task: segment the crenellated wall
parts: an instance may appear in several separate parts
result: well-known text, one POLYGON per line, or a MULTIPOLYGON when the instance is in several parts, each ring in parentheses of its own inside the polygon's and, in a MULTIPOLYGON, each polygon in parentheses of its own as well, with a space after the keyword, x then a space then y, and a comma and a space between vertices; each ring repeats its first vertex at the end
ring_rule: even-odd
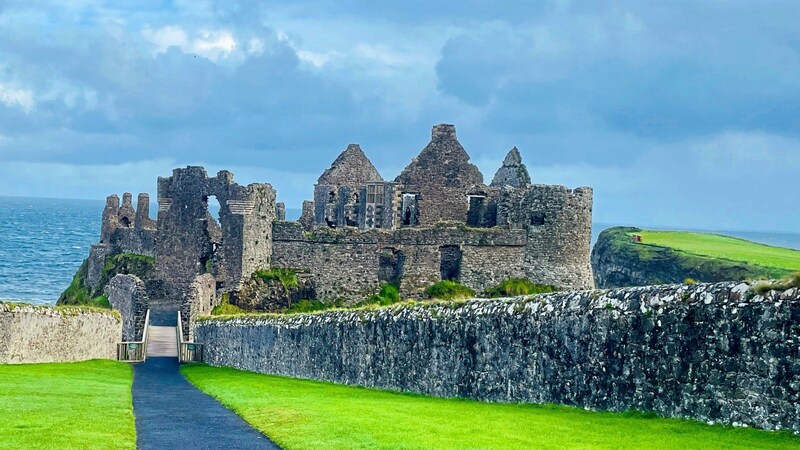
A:
POLYGON ((565 292, 518 299, 478 300, 460 303, 424 303, 369 310, 337 311, 307 315, 202 318, 195 326, 195 339, 205 345, 205 361, 215 366, 228 366, 251 371, 442 396, 509 402, 555 403, 600 410, 621 411, 632 409, 657 412, 661 416, 691 418, 706 422, 748 425, 768 429, 800 429, 800 294, 797 289, 755 296, 746 284, 725 283, 687 286, 670 285, 602 291, 565 292))
POLYGON ((111 311, 92 310, 83 308, 61 307, 56 308, 6 303, 0 303, 0 364, 63 362, 81 361, 92 359, 116 359, 116 347, 122 336, 122 323, 119 315, 111 311))

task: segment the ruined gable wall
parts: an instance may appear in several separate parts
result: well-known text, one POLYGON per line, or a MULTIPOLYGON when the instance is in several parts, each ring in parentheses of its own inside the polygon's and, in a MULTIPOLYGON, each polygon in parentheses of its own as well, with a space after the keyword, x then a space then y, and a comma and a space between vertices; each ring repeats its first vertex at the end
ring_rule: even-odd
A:
POLYGON ((456 138, 455 126, 450 125, 438 125, 433 127, 431 142, 426 147, 395 180, 401 187, 402 192, 419 193, 418 205, 420 225, 432 225, 444 221, 466 222, 468 207, 467 192, 473 185, 483 184, 483 176, 475 165, 469 163, 469 156, 456 138))
POLYGON ((313 276, 318 297, 322 300, 346 299, 353 303, 379 291, 381 283, 379 276, 381 254, 386 247, 400 252, 403 260, 402 269, 401 295, 406 298, 421 298, 427 287, 441 280, 441 259, 440 246, 448 245, 460 246, 463 252, 461 281, 468 286, 480 291, 514 275, 518 276, 525 252, 525 233, 521 230, 483 230, 460 227, 410 228, 395 230, 372 230, 364 232, 352 229, 336 230, 320 229, 313 233, 304 233, 300 225, 292 222, 275 223, 273 230, 273 266, 310 270, 313 276))
POLYGON ((581 289, 589 289, 594 286, 590 260, 590 251, 592 216, 592 189, 584 187, 571 190, 563 186, 541 185, 535 185, 522 189, 504 188, 498 205, 498 224, 525 229, 527 234, 527 247, 524 264, 527 279, 538 283, 551 284, 564 288, 581 289))

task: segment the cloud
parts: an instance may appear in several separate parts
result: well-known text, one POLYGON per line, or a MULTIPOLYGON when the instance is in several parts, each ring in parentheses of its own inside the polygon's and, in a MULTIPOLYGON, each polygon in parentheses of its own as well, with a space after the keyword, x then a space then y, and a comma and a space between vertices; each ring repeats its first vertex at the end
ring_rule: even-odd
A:
POLYGON ((508 1, 501 7, 479 0, 386 2, 303 0, 297 2, 184 0, 156 4, 39 1, 7 2, 0 7, 0 173, 0 194, 96 197, 123 190, 151 189, 156 176, 190 163, 234 170, 240 182, 271 181, 290 206, 309 196, 313 181, 350 142, 357 142, 389 179, 426 145, 433 123, 456 123, 460 140, 489 179, 510 147, 519 146, 535 181, 595 187, 596 221, 705 227, 714 222, 737 228, 797 229, 800 219, 787 206, 799 168, 800 42, 795 22, 800 4, 788 0, 756 4, 749 1, 662 3, 630 1, 508 1))

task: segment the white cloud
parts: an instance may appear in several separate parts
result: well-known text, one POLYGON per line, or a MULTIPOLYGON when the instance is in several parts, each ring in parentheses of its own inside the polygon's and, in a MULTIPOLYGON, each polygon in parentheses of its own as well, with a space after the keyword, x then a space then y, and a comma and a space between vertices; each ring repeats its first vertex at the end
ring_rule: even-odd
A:
MULTIPOLYGON (((231 32, 224 30, 199 30, 192 38, 182 27, 170 25, 156 29, 146 28, 141 31, 142 36, 156 47, 156 53, 162 53, 171 47, 179 47, 183 52, 198 54, 210 60, 215 61, 228 57, 236 51, 238 47, 237 41, 231 32)), ((260 47, 263 51, 263 42, 260 47)), ((250 45, 255 41, 251 40, 250 45)))
POLYGON ((35 107, 35 102, 33 92, 29 90, 14 88, 0 82, 0 102, 10 107, 18 107, 24 110, 26 113, 30 113, 35 107))

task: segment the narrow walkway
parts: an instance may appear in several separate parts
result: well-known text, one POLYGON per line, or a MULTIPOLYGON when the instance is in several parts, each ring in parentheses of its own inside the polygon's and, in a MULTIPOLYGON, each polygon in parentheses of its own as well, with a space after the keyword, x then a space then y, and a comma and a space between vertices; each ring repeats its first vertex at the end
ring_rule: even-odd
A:
POLYGON ((148 339, 146 353, 148 357, 172 357, 177 358, 177 327, 173 326, 150 326, 148 329, 148 339))
POLYGON ((177 449, 280 449, 274 443, 216 400, 193 386, 179 373, 175 326, 150 326, 146 363, 134 364, 133 397, 134 412, 136 417, 137 445, 139 449, 156 449, 160 450, 177 449), (153 356, 149 355, 170 355, 166 356, 153 356))

